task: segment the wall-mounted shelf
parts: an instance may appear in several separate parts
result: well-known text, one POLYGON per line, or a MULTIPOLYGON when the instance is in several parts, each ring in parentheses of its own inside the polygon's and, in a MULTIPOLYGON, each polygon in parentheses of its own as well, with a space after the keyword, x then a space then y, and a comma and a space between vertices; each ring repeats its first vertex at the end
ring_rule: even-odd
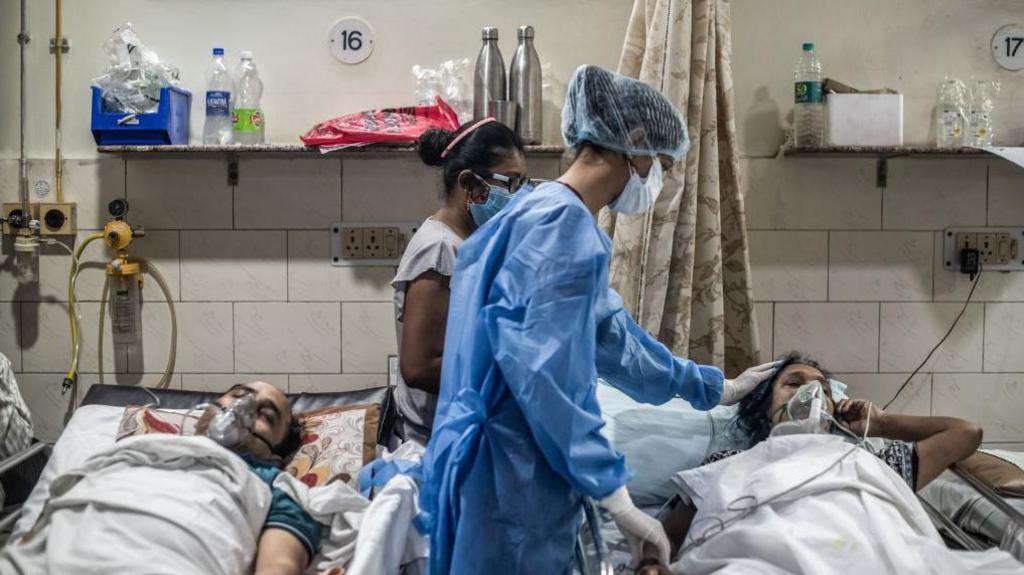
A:
MULTIPOLYGON (((415 154, 415 144, 377 144, 334 151, 322 155, 318 149, 300 144, 265 144, 263 145, 240 145, 218 146, 196 145, 173 146, 169 145, 117 146, 98 146, 97 151, 104 154, 119 154, 128 157, 153 158, 203 158, 226 157, 232 158, 243 157, 249 158, 284 157, 320 157, 330 159, 341 157, 364 157, 397 156, 415 154)), ((565 151, 565 147, 552 145, 526 146, 526 153, 532 155, 542 155, 559 156, 565 151)))

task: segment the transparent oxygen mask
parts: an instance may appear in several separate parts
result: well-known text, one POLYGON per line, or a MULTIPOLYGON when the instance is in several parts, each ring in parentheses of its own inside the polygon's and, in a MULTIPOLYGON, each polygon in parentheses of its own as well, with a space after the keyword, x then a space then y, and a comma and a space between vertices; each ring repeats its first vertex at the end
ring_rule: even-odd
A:
POLYGON ((210 423, 207 432, 208 437, 219 444, 229 448, 239 446, 252 434, 257 410, 257 401, 255 395, 250 393, 236 399, 228 407, 220 407, 210 423))
POLYGON ((787 404, 779 410, 784 410, 789 419, 781 422, 772 427, 771 436, 799 434, 830 434, 832 418, 826 409, 826 401, 824 388, 819 380, 814 380, 801 386, 787 404))

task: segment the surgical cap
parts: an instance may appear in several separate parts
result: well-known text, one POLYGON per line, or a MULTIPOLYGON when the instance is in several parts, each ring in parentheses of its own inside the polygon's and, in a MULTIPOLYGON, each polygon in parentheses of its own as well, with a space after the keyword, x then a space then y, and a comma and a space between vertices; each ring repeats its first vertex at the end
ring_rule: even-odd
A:
POLYGON ((594 65, 585 65, 577 69, 570 82, 562 112, 562 133, 567 145, 573 147, 586 141, 600 147, 630 155, 665 154, 677 160, 687 152, 689 144, 685 122, 678 110, 656 89, 640 81, 617 74, 594 65))

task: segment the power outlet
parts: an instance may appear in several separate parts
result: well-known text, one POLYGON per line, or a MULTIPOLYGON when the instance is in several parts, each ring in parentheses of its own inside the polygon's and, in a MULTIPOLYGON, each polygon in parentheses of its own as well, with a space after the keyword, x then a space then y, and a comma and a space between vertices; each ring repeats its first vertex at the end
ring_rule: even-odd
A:
POLYGON ((360 228, 335 228, 335 233, 341 232, 342 238, 342 252, 341 257, 350 260, 363 258, 363 248, 364 230, 360 228))
POLYGON ((385 258, 384 238, 388 228, 366 228, 363 232, 363 255, 364 259, 381 259, 385 258))
POLYGON ((48 235, 72 235, 76 233, 76 205, 73 203, 39 203, 40 225, 40 234, 45 236, 48 235))
POLYGON ((990 271, 1024 271, 1024 263, 1021 259, 1020 244, 1024 239, 1024 228, 951 228, 944 231, 944 252, 945 268, 949 270, 959 269, 960 253, 965 249, 975 249, 979 252, 982 269, 990 271))
POLYGON ((418 228, 419 224, 413 223, 385 223, 363 224, 336 222, 331 226, 331 262, 337 266, 368 265, 395 265, 402 255, 409 240, 418 228))

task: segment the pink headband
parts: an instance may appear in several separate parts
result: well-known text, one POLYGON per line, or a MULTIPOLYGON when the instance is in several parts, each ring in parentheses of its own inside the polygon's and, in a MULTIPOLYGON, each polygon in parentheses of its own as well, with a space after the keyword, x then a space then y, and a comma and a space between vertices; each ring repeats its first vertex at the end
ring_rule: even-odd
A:
POLYGON ((450 151, 460 142, 478 128, 488 123, 496 121, 496 119, 492 117, 487 117, 480 120, 465 130, 455 138, 452 141, 443 151, 440 156, 444 160, 450 151))

